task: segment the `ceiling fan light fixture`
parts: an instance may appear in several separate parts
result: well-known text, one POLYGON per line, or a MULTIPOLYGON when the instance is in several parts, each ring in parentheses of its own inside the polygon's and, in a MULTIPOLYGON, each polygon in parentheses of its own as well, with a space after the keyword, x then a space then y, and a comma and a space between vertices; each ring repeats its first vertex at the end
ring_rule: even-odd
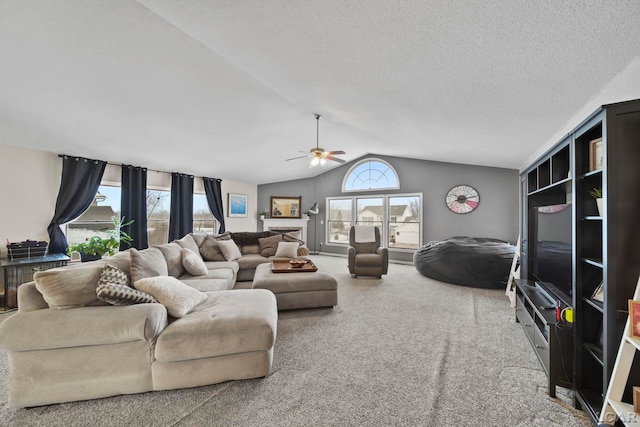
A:
POLYGON ((313 157, 310 163, 310 166, 317 166, 320 162, 319 158, 317 157, 313 157))
POLYGON ((324 158, 320 158, 319 162, 321 166, 326 164, 326 160, 324 158))

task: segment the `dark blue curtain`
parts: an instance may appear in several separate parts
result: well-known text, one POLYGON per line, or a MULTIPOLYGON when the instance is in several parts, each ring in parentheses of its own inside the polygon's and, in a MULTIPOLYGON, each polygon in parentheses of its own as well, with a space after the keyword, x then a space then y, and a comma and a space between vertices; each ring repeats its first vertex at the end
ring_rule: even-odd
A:
POLYGON ((63 163, 60 187, 53 218, 47 229, 50 239, 48 252, 52 254, 61 253, 66 253, 68 248, 68 242, 65 235, 60 228, 60 226, 79 217, 91 204, 99 188, 107 162, 78 157, 62 156, 63 163))
POLYGON ((172 173, 171 194, 171 203, 169 227, 168 240, 170 242, 176 239, 180 239, 187 234, 193 231, 193 194, 194 176, 177 173, 172 173))
POLYGON ((207 200, 210 209, 213 215, 220 224, 220 227, 217 233, 225 233, 225 226, 221 187, 221 179, 209 178, 203 177, 203 181, 207 200))
MULTIPOLYGON (((129 165, 122 165, 121 178, 121 217, 125 219, 124 223, 129 220, 135 220, 132 224, 121 228, 122 230, 132 237, 131 247, 138 249, 144 249, 148 247, 147 221, 146 187, 147 185, 147 168, 137 167, 129 165)), ((119 250, 125 250, 131 246, 122 243, 119 250)))

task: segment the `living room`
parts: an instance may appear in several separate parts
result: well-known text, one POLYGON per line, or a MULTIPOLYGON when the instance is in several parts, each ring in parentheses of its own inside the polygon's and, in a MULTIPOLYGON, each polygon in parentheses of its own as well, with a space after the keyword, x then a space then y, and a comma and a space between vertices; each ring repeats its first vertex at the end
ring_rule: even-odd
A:
MULTIPOLYGON (((300 197, 303 214, 316 202, 321 212, 309 216, 306 245, 346 276, 346 244, 332 241, 327 206, 331 199, 389 195, 418 194, 421 201, 419 246, 454 236, 492 237, 516 244, 520 231, 520 174, 600 106, 640 98, 640 39, 636 32, 640 17, 634 2, 588 1, 578 6, 513 4, 490 5, 415 3, 392 6, 359 2, 295 5, 279 2, 269 5, 189 4, 181 9, 170 2, 148 0, 110 6, 97 5, 3 3, 0 38, 11 41, 3 45, 1 83, 0 178, 4 184, 0 214, 0 235, 8 241, 49 240, 47 229, 55 209, 62 169, 60 154, 109 161, 103 184, 118 186, 120 164, 135 164, 149 169, 149 187, 168 192, 171 171, 222 179, 222 202, 227 212, 229 194, 246 195, 246 216, 224 216, 227 231, 262 231, 259 212, 270 206, 272 197, 300 197), (391 166, 398 176, 400 188, 378 192, 344 192, 344 180, 354 165, 373 158, 391 166), (480 193, 480 206, 467 216, 453 213, 444 203, 448 190, 462 184, 470 185, 480 193), (346 151, 337 157, 346 162, 309 167, 309 147, 346 151), (323 115, 318 125, 313 113, 323 115)), ((389 257, 398 277, 413 281, 413 250, 391 248, 389 257)), ((316 328, 330 316, 322 310, 305 314, 286 313, 280 317, 303 330, 316 328)), ((554 408, 577 423, 584 422, 564 397, 554 408)), ((299 338, 276 357, 298 357, 307 344, 299 338)), ((482 292, 454 290, 461 299, 485 298, 482 292)), ((504 313, 503 321, 514 317, 506 301, 504 307, 489 306, 504 313)), ((364 294, 369 283, 355 280, 354 288, 364 294)), ((352 314, 373 321, 362 306, 352 314)), ((199 389, 197 400, 211 402, 207 391, 199 389)), ((357 293, 347 293, 344 301, 361 301, 357 293)), ((295 374, 295 362, 277 368, 295 374)), ((239 419, 234 422, 260 425, 259 419, 239 419)), ((113 405, 136 404, 135 395, 113 405)), ((321 425, 321 407, 310 418, 321 425)), ((293 338, 284 322, 281 338, 293 338)), ((260 386, 250 385, 246 392, 258 395, 260 386)), ((387 364, 393 365, 392 352, 383 352, 387 364)), ((393 342, 392 330, 385 330, 384 337, 393 342)), ((544 379, 535 378, 536 387, 544 387, 544 379)), ((359 424, 358 419, 345 419, 345 424, 359 424)), ((205 195, 196 179, 195 192, 205 195)), ((408 308, 418 314, 420 304, 408 308)), ((8 255, 2 244, 0 258, 8 255)), ((316 340, 329 339, 318 332, 316 340)), ((428 402, 437 408, 437 397, 428 402)), ((434 418, 446 424, 446 416, 434 418)))

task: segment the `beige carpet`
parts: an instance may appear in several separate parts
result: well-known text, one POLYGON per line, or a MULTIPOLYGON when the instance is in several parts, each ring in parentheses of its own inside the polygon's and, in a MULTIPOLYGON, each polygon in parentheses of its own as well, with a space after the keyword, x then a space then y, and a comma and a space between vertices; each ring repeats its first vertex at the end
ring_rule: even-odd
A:
POLYGON ((440 283, 422 276, 410 265, 391 264, 388 275, 381 280, 369 278, 354 279, 349 276, 344 257, 314 256, 316 263, 334 273, 339 283, 339 303, 333 308, 280 312, 273 370, 268 378, 233 382, 191 389, 149 393, 26 409, 12 409, 7 406, 7 356, 0 351, 0 424, 20 426, 40 425, 55 426, 85 425, 102 426, 362 426, 591 426, 584 412, 572 408, 570 390, 558 388, 559 399, 546 395, 546 378, 502 291, 469 288, 440 283))

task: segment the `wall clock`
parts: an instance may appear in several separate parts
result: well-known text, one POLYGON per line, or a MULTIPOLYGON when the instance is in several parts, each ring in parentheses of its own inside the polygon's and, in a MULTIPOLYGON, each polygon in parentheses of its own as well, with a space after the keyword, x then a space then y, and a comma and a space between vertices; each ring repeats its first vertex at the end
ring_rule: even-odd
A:
POLYGON ((448 208, 454 213, 463 214, 473 211, 479 205, 479 194, 473 187, 466 185, 459 185, 450 189, 446 195, 445 202, 448 208))

